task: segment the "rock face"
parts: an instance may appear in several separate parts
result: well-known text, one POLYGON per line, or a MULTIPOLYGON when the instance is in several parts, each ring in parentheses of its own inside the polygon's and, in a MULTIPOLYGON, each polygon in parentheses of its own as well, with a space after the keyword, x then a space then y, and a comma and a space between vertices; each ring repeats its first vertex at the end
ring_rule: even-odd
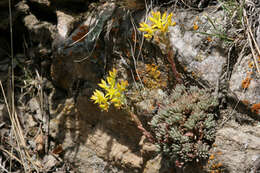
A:
POLYGON ((225 22, 224 18, 225 16, 223 11, 219 11, 210 16, 212 10, 208 9, 201 13, 195 14, 191 12, 181 11, 176 13, 174 19, 179 25, 172 27, 170 38, 172 46, 177 55, 178 60, 188 72, 195 77, 200 78, 197 80, 201 80, 212 86, 216 86, 216 85, 221 74, 226 60, 224 53, 224 49, 219 43, 217 39, 213 41, 210 36, 214 29, 209 21, 209 17, 217 25, 221 22, 225 22), (201 34, 201 32, 209 33, 209 36, 201 34))
MULTIPOLYGON (((259 107, 260 99, 260 79, 256 67, 254 63, 253 57, 249 55, 244 57, 239 61, 237 63, 235 66, 236 67, 233 72, 231 76, 230 83, 230 89, 237 95, 239 99, 246 103, 247 106, 254 112, 259 115, 260 115, 259 107), (258 108, 253 108, 256 107, 258 108)), ((257 60, 258 65, 260 65, 260 59, 257 60)))
POLYGON ((223 128, 218 131, 215 143, 216 147, 213 149, 213 153, 221 153, 219 154, 215 154, 217 160, 223 164, 230 173, 243 172, 255 172, 259 171, 260 166, 259 162, 260 158, 260 145, 259 124, 255 126, 243 125, 239 125, 235 122, 231 121, 223 128))
MULTIPOLYGON (((78 168, 77 172, 142 172, 146 173, 183 172, 201 172, 200 164, 194 163, 195 166, 187 165, 180 169, 165 164, 163 157, 156 152, 156 148, 145 129, 150 130, 149 122, 169 95, 168 91, 175 86, 175 78, 163 50, 164 45, 156 44, 156 41, 149 42, 144 41, 137 29, 132 27, 146 18, 142 3, 138 6, 140 10, 129 14, 124 9, 117 6, 118 2, 93 3, 89 6, 89 1, 59 1, 33 0, 28 3, 20 2, 16 7, 23 20, 23 24, 33 42, 34 48, 28 53, 34 57, 52 57, 52 62, 49 74, 56 88, 56 95, 59 89, 66 92, 67 96, 57 101, 53 95, 50 100, 52 105, 61 104, 57 109, 50 110, 50 135, 58 144, 62 144, 65 159, 75 164, 78 168), (101 112, 98 108, 90 99, 93 92, 97 87, 100 80, 106 76, 107 71, 115 67, 119 73, 119 79, 127 79, 130 85, 129 90, 126 94, 129 100, 128 107, 134 112, 134 116, 127 110, 119 110, 112 108, 107 112, 101 112), (49 14, 55 14, 55 19, 51 20, 35 13, 32 9, 39 6, 49 14), (68 8, 69 3, 85 4, 86 8, 78 13, 68 8)), ((227 50, 223 41, 232 41, 232 38, 217 36, 215 26, 228 24, 223 10, 217 10, 213 7, 206 9, 202 12, 194 12, 181 9, 174 11, 174 19, 178 24, 170 29, 169 38, 178 70, 187 85, 197 84, 201 87, 216 89, 223 87, 221 81, 228 61, 227 50)), ((213 160, 221 164, 218 169, 229 172, 253 172, 259 169, 260 147, 259 140, 259 125, 253 120, 253 125, 239 125, 232 121, 217 130, 216 146, 212 148, 212 153, 222 152, 213 160)), ((252 56, 248 55, 239 60, 233 68, 230 82, 226 84, 229 88, 240 100, 245 101, 254 114, 259 114, 260 90, 260 84, 259 75, 254 66, 251 69, 252 56)), ((216 170, 212 167, 211 160, 206 166, 208 171, 216 170)), ((219 117, 226 117, 230 115, 220 112, 219 117)), ((240 112, 235 110, 232 115, 237 116, 240 112)), ((133 2, 131 7, 136 5, 138 1, 133 2)), ((197 0, 195 6, 200 6, 197 0)), ((35 127, 35 121, 30 125, 35 127)), ((131 1, 124 1, 124 5, 131 1)))

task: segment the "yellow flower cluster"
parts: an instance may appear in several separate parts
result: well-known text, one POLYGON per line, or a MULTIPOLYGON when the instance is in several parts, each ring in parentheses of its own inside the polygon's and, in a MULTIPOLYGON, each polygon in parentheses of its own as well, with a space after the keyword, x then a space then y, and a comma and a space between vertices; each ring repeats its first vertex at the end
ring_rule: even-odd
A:
POLYGON ((176 24, 176 22, 172 22, 172 17, 173 13, 170 13, 167 17, 167 13, 165 11, 161 18, 161 13, 159 11, 157 12, 152 11, 152 17, 149 17, 149 19, 152 23, 152 25, 148 25, 148 24, 143 22, 139 24, 141 25, 140 26, 139 30, 143 32, 146 32, 146 34, 144 34, 144 37, 149 38, 151 38, 154 33, 159 30, 163 34, 168 32, 168 27, 171 26, 175 26, 176 24))
POLYGON ((91 98, 94 102, 95 103, 99 104, 99 108, 102 110, 108 111, 109 106, 112 104, 117 108, 120 109, 125 102, 124 90, 125 92, 127 85, 128 87, 128 82, 126 81, 116 82, 117 70, 115 69, 111 70, 113 71, 109 71, 109 75, 106 79, 106 81, 102 79, 101 82, 102 83, 97 84, 103 89, 104 89, 106 94, 103 92, 97 89, 94 92, 91 98))

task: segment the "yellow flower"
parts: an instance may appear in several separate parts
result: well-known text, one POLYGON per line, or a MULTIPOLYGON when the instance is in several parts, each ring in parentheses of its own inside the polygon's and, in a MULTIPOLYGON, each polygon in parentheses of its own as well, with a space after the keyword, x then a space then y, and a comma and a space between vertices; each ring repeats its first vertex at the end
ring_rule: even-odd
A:
POLYGON ((116 108, 120 108, 121 107, 123 103, 122 100, 121 100, 118 98, 113 98, 111 101, 114 105, 116 108))
POLYGON ((103 92, 96 89, 94 92, 94 93, 91 98, 91 100, 95 101, 93 102, 96 103, 101 104, 107 102, 107 98, 105 97, 103 92))
POLYGON ((153 34, 154 30, 155 31, 152 27, 147 24, 143 22, 141 23, 140 24, 141 27, 139 29, 140 31, 150 33, 148 34, 153 34))
POLYGON ((149 20, 153 23, 152 28, 159 28, 159 30, 162 26, 162 21, 160 12, 153 12, 152 10, 152 16, 154 17, 149 17, 149 20))
POLYGON ((144 34, 144 37, 147 38, 152 38, 152 35, 150 34, 144 34))
POLYGON ((109 99, 112 99, 117 92, 117 89, 113 88, 109 88, 107 91, 106 97, 109 97, 109 99))
POLYGON ((121 108, 122 104, 120 103, 115 103, 114 106, 119 109, 121 108))
POLYGON ((115 84, 115 78, 108 76, 107 79, 107 81, 110 86, 110 88, 114 88, 115 84))
POLYGON ((94 101, 94 103, 98 104, 100 109, 103 110, 108 111, 110 105, 112 104, 117 108, 121 108, 124 103, 125 99, 124 94, 123 92, 125 91, 127 86, 128 86, 128 82, 126 81, 117 82, 116 80, 117 70, 115 69, 111 70, 113 71, 109 71, 109 75, 106 79, 106 81, 102 79, 100 84, 99 82, 98 86, 99 86, 103 89, 104 89, 106 94, 105 94, 101 91, 96 89, 90 99, 94 101))
POLYGON ((118 90, 122 92, 125 91, 127 86, 128 86, 128 82, 126 81, 121 81, 121 83, 117 83, 117 86, 118 90))
POLYGON ((109 73, 110 77, 115 79, 117 74, 117 71, 114 67, 111 72, 110 70, 109 73))
POLYGON ((106 90, 109 88, 109 87, 106 82, 106 81, 102 79, 100 84, 98 84, 100 87, 106 90))
POLYGON ((147 24, 143 22, 139 24, 141 25, 140 26, 139 30, 143 32, 147 32, 147 34, 144 34, 144 37, 149 38, 151 38, 155 30, 150 26, 147 24))
POLYGON ((151 13, 152 15, 149 19, 152 23, 152 25, 151 26, 145 23, 144 22, 140 23, 140 27, 139 30, 143 32, 145 32, 144 37, 149 38, 151 38, 156 31, 158 30, 162 33, 164 34, 168 32, 168 27, 176 25, 176 23, 171 21, 173 20, 172 19, 173 13, 170 13, 167 17, 167 13, 165 11, 161 18, 161 13, 159 11, 157 12, 152 11, 151 13))
POLYGON ((108 111, 109 105, 108 103, 103 103, 105 104, 100 104, 99 106, 101 109, 102 110, 108 111))

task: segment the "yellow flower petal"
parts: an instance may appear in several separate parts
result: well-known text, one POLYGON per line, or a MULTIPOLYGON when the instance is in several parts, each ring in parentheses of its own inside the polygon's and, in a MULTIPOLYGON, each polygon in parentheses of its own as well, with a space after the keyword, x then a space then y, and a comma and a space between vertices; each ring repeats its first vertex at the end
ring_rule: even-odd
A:
POLYGON ((146 32, 146 28, 139 28, 140 31, 145 32, 146 32))
POLYGON ((120 92, 121 92, 125 91, 127 86, 128 86, 128 82, 126 81, 121 81, 121 83, 117 83, 117 87, 120 92))
POLYGON ((118 98, 114 98, 110 101, 113 103, 117 103, 121 102, 118 98))
POLYGON ((143 22, 141 23, 140 24, 141 28, 145 28, 150 26, 149 25, 143 22))
POLYGON ((109 87, 106 82, 106 81, 102 79, 100 84, 98 84, 101 88, 105 89, 109 88, 109 87))
POLYGON ((110 70, 109 73, 110 77, 115 78, 116 78, 117 72, 117 71, 114 67, 111 72, 110 70))
POLYGON ((111 77, 107 77, 107 81, 110 86, 110 88, 114 88, 115 82, 115 78, 111 77))
POLYGON ((114 106, 119 109, 120 107, 121 109, 122 104, 118 103, 115 103, 114 106))
POLYGON ((90 99, 94 101, 94 103, 97 103, 97 96, 93 95, 92 95, 90 99))
POLYGON ((109 99, 112 99, 113 97, 117 92, 117 90, 113 88, 111 88, 108 90, 107 91, 106 97, 109 97, 109 99))
POLYGON ((152 35, 148 34, 144 34, 144 37, 147 38, 152 38, 152 35))
POLYGON ((99 106, 101 109, 102 110, 108 111, 109 105, 107 104, 100 104, 99 106))
POLYGON ((149 16, 149 20, 152 22, 156 25, 160 24, 159 23, 159 22, 156 18, 150 17, 149 16))
POLYGON ((99 104, 107 102, 107 98, 105 97, 103 92, 96 89, 93 94, 91 98, 91 100, 94 100, 94 103, 98 103, 99 104))
POLYGON ((162 21, 166 21, 166 19, 167 13, 165 11, 162 17, 162 21))
POLYGON ((159 30, 160 32, 164 34, 168 32, 169 30, 169 26, 173 26, 176 25, 176 22, 172 22, 172 19, 173 13, 170 13, 167 17, 167 12, 164 12, 161 18, 161 14, 160 11, 154 12, 156 11, 152 11, 151 14, 152 15, 148 18, 152 23, 153 24, 149 25, 143 22, 141 23, 140 24, 141 27, 138 29, 142 32, 144 32, 144 37, 147 38, 152 38, 152 36, 156 34, 154 33, 159 30))

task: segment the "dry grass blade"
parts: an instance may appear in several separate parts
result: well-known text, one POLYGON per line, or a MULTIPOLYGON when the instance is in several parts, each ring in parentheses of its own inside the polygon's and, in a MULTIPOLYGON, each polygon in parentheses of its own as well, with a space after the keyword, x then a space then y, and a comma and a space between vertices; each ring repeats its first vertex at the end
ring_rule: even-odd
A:
MULTIPOLYGON (((4 91, 2 84, 2 82, 0 83, 5 102, 12 125, 12 130, 14 130, 14 133, 17 144, 19 148, 19 152, 20 156, 22 159, 24 170, 26 170, 25 168, 25 164, 23 158, 24 158, 20 148, 21 147, 20 144, 21 144, 19 140, 18 139, 19 133, 16 133, 17 127, 19 127, 15 124, 17 123, 14 117, 14 110, 15 112, 14 103, 14 64, 14 60, 13 41, 13 36, 12 17, 12 13, 11 0, 8 1, 9 7, 9 15, 10 33, 10 39, 11 57, 11 71, 9 67, 9 75, 8 75, 11 79, 8 80, 8 94, 9 104, 8 104, 4 91)), ((11 171, 12 164, 11 160, 10 163, 10 169, 11 171)), ((12 150, 13 152, 13 147, 12 150)))
POLYGON ((1 150, 6 153, 13 159, 14 159, 22 165, 23 164, 22 161, 15 156, 10 152, 0 146, 0 150, 1 150))
MULTIPOLYGON (((39 172, 37 168, 33 162, 30 156, 28 151, 26 149, 26 144, 25 140, 18 116, 16 110, 15 106, 14 87, 14 62, 13 35, 12 14, 12 7, 11 0, 8 1, 9 5, 9 14, 10 34, 10 38, 11 58, 11 66, 9 69, 9 77, 7 90, 8 96, 8 98, 6 97, 4 89, 2 83, 2 81, 0 81, 0 85, 4 99, 5 103, 11 123, 11 134, 14 134, 16 144, 18 147, 17 151, 21 160, 22 161, 17 161, 22 165, 25 172, 31 172, 31 168, 28 164, 30 162, 37 172, 39 172)), ((11 149, 12 152, 9 152, 9 154, 13 159, 13 145, 11 149)), ((10 161, 10 170, 11 172, 12 164, 12 158, 10 161)), ((12 139, 12 135, 11 135, 11 139, 12 139)), ((18 160, 20 159, 15 159, 18 160)))
POLYGON ((256 54, 254 50, 254 46, 256 46, 255 47, 256 49, 259 56, 260 56, 260 50, 258 45, 253 35, 251 27, 249 23, 249 22, 245 9, 243 11, 243 15, 246 21, 246 25, 248 38, 250 45, 250 46, 252 53, 255 65, 260 76, 260 70, 259 65, 258 63, 256 54), (254 45, 253 47, 253 43, 255 44, 254 45), (253 42, 252 44, 252 40, 253 42))
POLYGON ((8 173, 10 172, 6 169, 0 164, 0 168, 6 172, 8 173))
POLYGON ((48 104, 45 98, 43 90, 43 85, 42 87, 43 80, 41 76, 38 71, 37 69, 36 71, 37 79, 39 82, 38 88, 40 101, 40 105, 41 111, 43 114, 43 118, 45 118, 45 119, 43 127, 45 130, 47 135, 45 141, 45 153, 48 153, 48 145, 49 141, 48 143, 49 126, 49 116, 46 112, 46 104, 48 104))
POLYGON ((12 124, 12 128, 16 141, 18 148, 17 150, 19 154, 19 156, 21 160, 17 159, 12 153, 13 152, 8 152, 8 151, 1 148, 0 149, 6 152, 13 158, 19 162, 24 168, 24 171, 27 172, 30 170, 30 167, 28 167, 27 163, 30 162, 37 172, 39 172, 37 167, 32 160, 30 155, 28 151, 26 149, 26 145, 22 130, 16 111, 11 112, 6 96, 4 92, 3 86, 1 81, 0 80, 0 85, 4 99, 7 108, 8 114, 12 124))
MULTIPOLYGON (((20 162, 24 167, 25 163, 23 159, 24 157, 23 158, 23 153, 21 151, 21 146, 18 138, 19 134, 17 132, 16 134, 17 127, 15 119, 12 113, 11 112, 9 105, 7 101, 7 100, 3 87, 2 83, 0 80, 0 85, 4 99, 7 109, 8 114, 12 124, 12 128, 14 131, 15 138, 17 142, 19 150, 18 149, 18 153, 19 153, 21 158, 21 162, 20 162)), ((11 152, 9 155, 13 155, 11 152)))

